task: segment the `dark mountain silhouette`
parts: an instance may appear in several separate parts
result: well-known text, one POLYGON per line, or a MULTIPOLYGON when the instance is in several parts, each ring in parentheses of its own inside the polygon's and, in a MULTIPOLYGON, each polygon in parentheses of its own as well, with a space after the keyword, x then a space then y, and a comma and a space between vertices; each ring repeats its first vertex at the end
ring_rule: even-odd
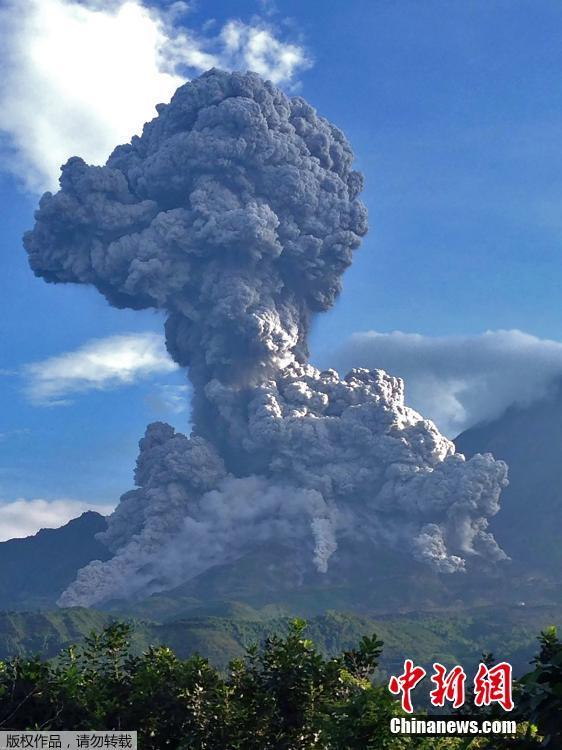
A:
POLYGON ((499 543, 511 555, 514 571, 525 571, 529 575, 533 573, 560 579, 562 568, 562 387, 560 383, 549 397, 525 407, 511 406, 501 417, 463 432, 455 441, 457 449, 468 457, 478 452, 491 452, 496 458, 505 460, 509 467, 509 486, 502 491, 501 510, 492 520, 490 526, 499 543))
POLYGON ((95 534, 106 528, 106 520, 102 515, 89 511, 60 528, 54 529, 43 529, 33 536, 21 539, 15 539, 0 543, 0 610, 12 610, 53 608, 58 597, 75 577, 78 569, 95 559, 106 560, 112 555, 102 544, 95 539, 95 534))

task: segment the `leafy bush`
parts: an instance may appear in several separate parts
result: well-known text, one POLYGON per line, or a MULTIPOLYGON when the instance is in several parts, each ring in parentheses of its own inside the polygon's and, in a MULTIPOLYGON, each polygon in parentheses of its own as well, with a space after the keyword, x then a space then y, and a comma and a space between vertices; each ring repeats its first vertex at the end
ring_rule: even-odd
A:
POLYGON ((272 635, 260 646, 249 647, 244 658, 232 661, 225 676, 198 655, 182 661, 168 647, 152 647, 139 656, 130 654, 131 626, 116 622, 89 636, 82 647, 69 647, 55 662, 19 657, 0 663, 0 727, 14 729, 138 730, 142 750, 370 750, 437 750, 492 747, 539 747, 539 734, 544 737, 544 747, 562 748, 562 646, 554 631, 543 632, 534 671, 525 677, 518 686, 519 718, 530 719, 538 728, 538 735, 529 729, 525 738, 496 740, 402 736, 390 733, 390 719, 402 715, 401 707, 385 688, 372 683, 383 644, 375 637, 364 637, 357 648, 328 659, 304 636, 305 622, 294 619, 285 636, 272 635))

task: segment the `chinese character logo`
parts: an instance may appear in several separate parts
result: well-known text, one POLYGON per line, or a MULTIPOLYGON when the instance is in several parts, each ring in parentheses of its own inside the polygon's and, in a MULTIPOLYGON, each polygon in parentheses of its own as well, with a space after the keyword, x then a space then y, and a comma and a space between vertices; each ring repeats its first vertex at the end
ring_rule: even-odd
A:
POLYGON ((459 708, 465 703, 465 690, 466 674, 461 666, 457 665, 448 672, 446 668, 441 664, 437 662, 433 664, 433 674, 430 679, 436 686, 430 693, 431 705, 438 707, 443 707, 446 701, 451 703, 454 708, 459 708))
POLYGON ((413 707, 411 697, 412 690, 423 680, 426 675, 426 671, 422 668, 414 665, 411 659, 405 659, 404 664, 403 673, 398 676, 392 676, 388 686, 391 693, 395 695, 401 695, 401 701, 402 709, 408 713, 413 713, 413 707))
MULTIPOLYGON (((512 666, 505 661, 491 667, 481 662, 473 682, 475 707, 488 706, 496 702, 506 711, 511 711, 514 707, 512 696, 512 666)), ((463 668, 458 664, 450 670, 438 662, 434 662, 431 680, 435 687, 429 693, 431 704, 436 707, 442 707, 449 702, 454 709, 464 706, 465 701, 465 691, 467 676, 463 668)), ((400 696, 402 709, 407 713, 413 713, 412 692, 426 676, 426 670, 419 666, 415 666, 411 659, 405 659, 402 674, 390 678, 388 688, 393 695, 400 696)))
POLYGON ((496 702, 506 711, 511 711, 515 707, 512 698, 512 666, 506 662, 502 662, 492 667, 489 667, 481 662, 474 680, 474 702, 477 707, 488 706, 496 702))

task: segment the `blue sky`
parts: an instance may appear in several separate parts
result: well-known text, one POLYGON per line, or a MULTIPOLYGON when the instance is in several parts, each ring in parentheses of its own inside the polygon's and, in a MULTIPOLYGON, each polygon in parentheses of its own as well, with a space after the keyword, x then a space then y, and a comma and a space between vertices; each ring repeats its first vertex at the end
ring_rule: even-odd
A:
MULTIPOLYGON (((172 38, 180 32, 191 53, 179 60, 169 56, 166 83, 155 68, 155 90, 200 71, 208 55, 231 68, 246 63, 252 30, 267 30, 267 64, 283 88, 302 95, 347 133, 366 179, 364 198, 370 213, 370 232, 346 276, 343 295, 334 310, 315 321, 311 345, 313 358, 321 364, 383 366, 405 377, 414 404, 451 434, 479 419, 493 416, 511 401, 532 401, 562 374, 561 292, 562 204, 562 6, 558 1, 388 0, 222 2, 199 0, 182 14, 170 15, 168 4, 149 4, 160 34, 172 38), (220 35, 230 21, 243 30, 238 54, 227 53, 220 35), (297 55, 285 70, 281 64, 287 49, 297 55), (349 338, 370 330, 386 336, 349 338), (392 331, 420 334, 416 337, 399 337, 392 331)), ((79 78, 65 80, 65 99, 48 98, 50 67, 38 73, 21 61, 48 26, 33 2, 4 3, 8 19, 20 29, 12 40, 3 39, 0 94, 2 141, 0 261, 3 283, 0 305, 0 520, 28 531, 58 500, 57 519, 89 504, 111 505, 130 487, 137 444, 148 421, 161 418, 188 430, 185 374, 166 365, 158 351, 150 351, 154 366, 140 367, 125 378, 104 369, 95 383, 60 375, 66 365, 76 365, 89 341, 110 352, 118 335, 161 334, 163 318, 157 313, 112 310, 94 290, 48 285, 32 276, 21 243, 22 232, 31 227, 41 179, 53 143, 32 123, 51 118, 55 141, 60 122, 71 130, 55 144, 90 142, 76 114, 84 113, 88 127, 121 132, 111 121, 111 106, 94 127, 89 106, 72 104, 85 96, 79 78), (41 22, 29 33, 24 22, 35 15, 41 22), (55 373, 45 387, 45 369, 55 373)), ((87 62, 91 97, 104 95, 104 44, 95 46, 87 62)), ((122 71, 121 83, 149 112, 146 77, 130 67, 122 71)), ((81 6, 66 0, 44 0, 41 6, 73 19, 81 6)), ((123 28, 110 22, 124 3, 114 0, 96 6, 117 34, 123 28)), ((64 66, 72 68, 79 53, 63 35, 61 45, 64 66)))

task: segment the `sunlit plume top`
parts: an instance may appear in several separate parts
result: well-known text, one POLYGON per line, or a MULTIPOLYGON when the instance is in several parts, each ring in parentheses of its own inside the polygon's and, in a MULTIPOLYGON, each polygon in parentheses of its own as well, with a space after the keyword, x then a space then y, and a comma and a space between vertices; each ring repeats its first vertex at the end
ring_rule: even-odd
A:
POLYGON ((61 166, 72 155, 79 154, 90 164, 103 164, 116 143, 128 141, 154 113, 155 103, 168 101, 178 86, 193 75, 212 67, 252 69, 277 83, 291 84, 297 72, 311 65, 309 57, 301 45, 285 41, 274 28, 255 18, 249 23, 230 19, 211 36, 196 32, 182 23, 189 20, 189 12, 179 20, 176 12, 185 3, 175 3, 168 9, 149 7, 139 0, 98 0, 92 3, 73 0, 7 0, 0 9, 0 26, 3 30, 0 90, 0 129, 6 136, 3 162, 27 188, 35 192, 56 188, 61 166))

